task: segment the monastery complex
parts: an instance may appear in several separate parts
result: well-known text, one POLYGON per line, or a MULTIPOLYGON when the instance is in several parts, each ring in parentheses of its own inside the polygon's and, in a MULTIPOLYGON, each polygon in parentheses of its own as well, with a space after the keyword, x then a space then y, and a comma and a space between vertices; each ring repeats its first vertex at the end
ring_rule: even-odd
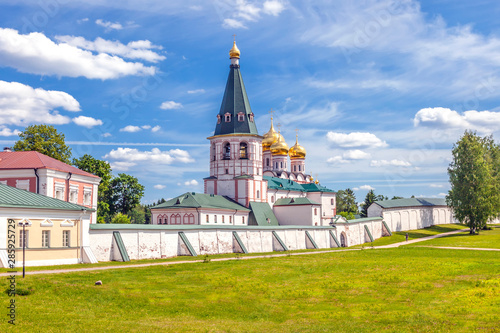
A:
MULTIPOLYGON (((369 242, 397 231, 424 228, 434 224, 455 223, 454 219, 443 199, 404 199, 375 202, 368 210, 368 218, 347 220, 336 214, 336 193, 315 181, 306 171, 306 148, 300 145, 297 137, 293 146, 289 148, 280 132, 275 130, 272 117, 269 130, 262 136, 258 132, 240 71, 240 52, 234 42, 230 53, 230 68, 220 110, 216 115, 214 133, 209 138, 210 173, 204 180, 204 193, 187 192, 151 208, 152 216, 150 225, 96 224, 97 195, 98 177, 36 152, 14 152, 7 150, 0 153, 0 266, 9 267, 7 256, 9 225, 16 224, 17 250, 26 245, 26 265, 46 265, 119 260, 163 258, 181 255, 263 252, 350 246, 369 242)), ((18 257, 15 264, 23 265, 18 257)))

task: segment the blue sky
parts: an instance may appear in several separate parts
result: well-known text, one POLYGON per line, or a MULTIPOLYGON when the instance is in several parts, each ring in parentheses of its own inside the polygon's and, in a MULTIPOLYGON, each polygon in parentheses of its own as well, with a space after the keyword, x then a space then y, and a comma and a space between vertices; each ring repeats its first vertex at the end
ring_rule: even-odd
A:
POLYGON ((500 131, 500 7, 496 1, 340 1, 253 1, 247 0, 185 1, 88 1, 49 0, 43 2, 8 0, 0 3, 0 140, 6 147, 17 140, 16 134, 30 124, 51 124, 65 134, 76 158, 87 153, 111 163, 114 174, 124 172, 136 176, 146 188, 144 203, 172 197, 187 191, 203 192, 203 178, 208 175, 208 138, 213 132, 229 69, 228 53, 234 33, 241 53, 240 66, 260 134, 268 131, 270 124, 268 110, 275 109, 275 124, 281 123, 282 133, 290 146, 294 144, 295 128, 299 129, 299 141, 307 150, 306 169, 324 185, 335 190, 353 188, 360 202, 371 187, 377 194, 407 196, 443 197, 449 188, 446 169, 450 161, 452 147, 466 128, 475 130, 481 135, 493 134, 498 143, 500 131))

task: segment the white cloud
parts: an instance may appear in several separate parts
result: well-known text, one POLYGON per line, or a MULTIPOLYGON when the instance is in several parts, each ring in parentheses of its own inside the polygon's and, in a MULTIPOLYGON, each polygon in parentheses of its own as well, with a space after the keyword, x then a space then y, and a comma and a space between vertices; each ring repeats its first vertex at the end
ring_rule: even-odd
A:
POLYGON ((148 40, 139 40, 130 42, 126 45, 118 41, 105 40, 105 39, 99 37, 92 41, 87 40, 83 37, 71 36, 56 36, 55 39, 59 41, 80 49, 119 56, 131 59, 140 59, 155 63, 166 59, 166 57, 155 52, 151 49, 162 49, 162 47, 153 44, 148 40))
POLYGON ((187 186, 197 186, 199 184, 198 181, 197 181, 193 179, 193 180, 188 181, 184 182, 184 185, 187 186))
POLYGON ((133 133, 138 132, 144 130, 149 130, 154 133, 154 132, 158 132, 161 128, 161 126, 157 125, 153 127, 150 125, 134 126, 136 125, 129 125, 125 127, 120 129, 119 131, 122 132, 126 132, 133 133))
POLYGON ((227 29, 236 29, 240 28, 247 29, 247 28, 242 22, 235 19, 227 18, 223 20, 223 27, 227 29))
POLYGON ((119 131, 122 132, 127 132, 132 133, 136 132, 141 131, 141 128, 139 126, 129 125, 125 127, 120 129, 119 131))
POLYGON ((166 188, 166 186, 161 184, 158 184, 153 186, 155 189, 161 189, 159 190, 166 188))
POLYGON ((113 136, 112 135, 111 133, 105 132, 107 133, 103 133, 102 136, 102 137, 106 137, 104 138, 109 137, 113 136))
POLYGON ((186 150, 174 149, 167 151, 162 151, 158 148, 154 148, 150 151, 140 151, 134 148, 121 148, 111 150, 111 151, 103 157, 111 160, 113 164, 111 165, 116 165, 122 170, 127 170, 132 167, 137 165, 139 163, 143 164, 166 165, 174 163, 191 163, 195 161, 186 150))
POLYGON ((6 127, 0 125, 0 136, 8 137, 9 136, 16 136, 22 132, 16 129, 12 130, 6 127))
POLYGON ((111 169, 117 171, 127 171, 132 167, 136 165, 136 163, 123 161, 116 161, 110 163, 111 169))
POLYGON ((360 150, 350 150, 342 154, 342 156, 335 156, 328 159, 327 162, 333 164, 337 163, 341 163, 343 164, 348 163, 353 160, 361 160, 366 159, 371 157, 371 155, 370 154, 360 150))
POLYGON ((57 125, 70 123, 70 118, 59 114, 59 108, 74 112, 80 111, 80 106, 77 100, 67 93, 60 91, 51 91, 38 88, 35 89, 30 86, 15 82, 10 82, 0 81, 0 123, 4 125, 12 124, 15 125, 28 125, 34 123, 56 124, 57 125))
POLYGON ((411 163, 401 160, 393 159, 391 160, 372 160, 369 166, 376 167, 391 166, 410 167, 411 165, 411 163))
POLYGON ((499 129, 500 127, 500 112, 484 111, 476 111, 474 110, 466 111, 462 114, 448 108, 436 107, 432 108, 425 108, 420 110, 416 113, 413 121, 415 127, 421 126, 432 127, 436 127, 446 129, 452 128, 457 129, 473 129, 482 132, 490 133, 499 129))
POLYGON ((445 193, 439 193, 438 196, 441 197, 445 197, 449 194, 445 193))
POLYGON ((182 104, 174 101, 165 101, 160 105, 160 109, 167 110, 178 109, 183 108, 182 104))
POLYGON ((285 9, 284 4, 279 1, 271 0, 273 1, 265 1, 262 9, 263 13, 270 15, 277 16, 285 9))
POLYGON ((363 185, 359 187, 355 187, 352 189, 356 191, 363 190, 375 190, 375 188, 369 185, 363 185))
POLYGON ((106 28, 106 30, 122 30, 123 28, 123 27, 120 23, 116 22, 115 23, 107 21, 105 21, 101 19, 98 19, 94 22, 98 25, 106 28))
MULTIPOLYGON (((282 125, 294 124, 301 123, 310 124, 327 123, 338 116, 338 103, 332 102, 326 102, 323 107, 310 107, 307 105, 302 105, 292 111, 288 111, 288 106, 284 109, 282 115, 278 118, 282 125)), ((287 99, 287 104, 291 101, 287 99)))
POLYGON ((89 19, 88 18, 84 18, 82 19, 78 19, 77 22, 78 24, 82 24, 81 23, 89 21, 89 19))
POLYGON ((203 89, 198 89, 194 90, 188 90, 187 93, 190 94, 194 94, 205 93, 205 90, 203 89))
POLYGON ((0 28, 0 59, 2 59, 2 65, 12 67, 23 73, 72 77, 85 77, 91 79, 112 79, 130 75, 153 75, 156 71, 156 67, 147 67, 138 62, 128 62, 117 56, 101 53, 95 55, 91 52, 62 42, 58 44, 54 42, 41 33, 35 32, 25 35, 19 34, 17 30, 6 28, 0 28))
POLYGON ((333 144, 340 147, 345 148, 358 148, 367 147, 371 148, 386 147, 388 146, 386 142, 381 140, 375 135, 371 133, 363 132, 341 133, 329 131, 327 134, 327 140, 333 144))
POLYGON ((430 184, 430 187, 433 188, 443 188, 444 186, 440 184, 430 184))
POLYGON ((79 126, 82 126, 87 128, 91 128, 95 126, 101 125, 103 124, 102 120, 97 119, 90 117, 83 116, 79 116, 72 119, 73 122, 79 126))

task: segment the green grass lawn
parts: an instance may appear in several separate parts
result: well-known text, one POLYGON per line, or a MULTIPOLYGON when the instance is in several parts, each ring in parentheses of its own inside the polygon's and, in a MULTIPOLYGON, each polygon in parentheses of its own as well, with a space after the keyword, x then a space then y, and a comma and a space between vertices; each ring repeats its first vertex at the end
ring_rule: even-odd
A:
POLYGON ((491 248, 500 249, 500 227, 493 227, 492 230, 481 230, 478 235, 472 235, 469 233, 462 233, 441 237, 413 245, 415 246, 447 246, 458 247, 481 248, 491 248))
POLYGON ((432 226, 428 228, 415 230, 396 232, 392 232, 392 236, 380 238, 371 243, 367 243, 351 247, 352 248, 358 248, 370 246, 380 246, 403 242, 406 240, 406 234, 407 232, 410 240, 430 236, 438 234, 452 231, 462 229, 467 229, 468 227, 464 225, 460 224, 444 224, 442 225, 438 225, 432 226))
MULTIPOLYGON (((18 288, 34 290, 29 296, 16 296, 17 319, 16 332, 102 332, 106 331, 137 332, 353 332, 450 332, 498 332, 500 317, 500 254, 496 252, 463 251, 428 248, 406 248, 352 251, 258 259, 186 264, 47 275, 31 275, 24 279, 17 277, 18 288), (103 286, 94 286, 95 280, 103 280, 103 286)), ((5 314, 0 323, 0 332, 7 332, 9 328, 5 314)), ((1 297, 6 315, 9 298, 4 292, 1 297)), ((4 279, 4 290, 8 282, 4 279)))

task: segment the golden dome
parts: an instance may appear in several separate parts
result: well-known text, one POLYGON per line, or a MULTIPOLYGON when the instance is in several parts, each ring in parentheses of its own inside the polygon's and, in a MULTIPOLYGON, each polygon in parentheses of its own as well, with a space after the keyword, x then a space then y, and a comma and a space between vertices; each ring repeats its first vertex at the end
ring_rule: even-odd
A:
POLYGON ((235 41, 234 40, 233 45, 232 49, 229 52, 230 58, 235 58, 239 59, 240 57, 240 51, 237 47, 235 41))
POLYGON ((289 155, 291 159, 304 159, 306 156, 306 152, 305 148, 298 144, 298 136, 296 136, 296 141, 295 145, 291 147, 289 151, 289 155))
POLYGON ((272 155, 288 155, 288 150, 289 150, 288 146, 285 141, 283 137, 279 132, 278 134, 278 140, 271 145, 270 148, 272 155))
POLYGON ((273 126, 272 117, 271 119, 271 127, 269 131, 265 134, 264 134, 262 143, 263 151, 267 151, 270 150, 271 145, 276 142, 279 138, 280 134, 275 131, 273 126))

